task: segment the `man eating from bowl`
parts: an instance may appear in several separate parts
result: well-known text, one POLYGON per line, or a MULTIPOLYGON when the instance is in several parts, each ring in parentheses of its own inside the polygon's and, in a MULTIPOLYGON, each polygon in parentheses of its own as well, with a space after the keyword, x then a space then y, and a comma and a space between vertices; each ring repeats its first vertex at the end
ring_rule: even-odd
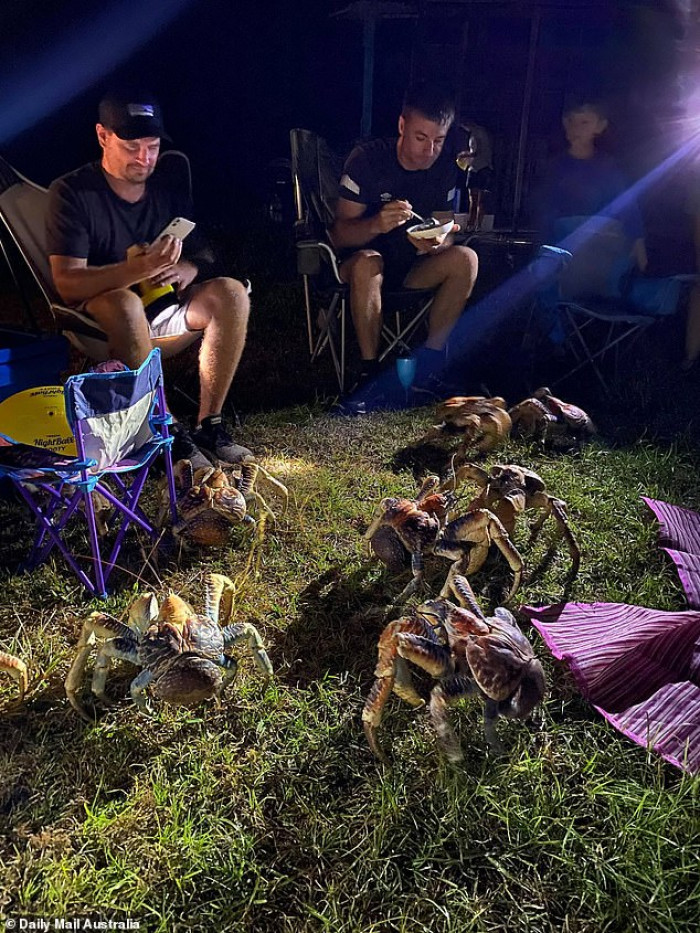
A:
POLYGON ((341 253, 340 276, 349 284, 351 311, 361 353, 361 381, 370 383, 379 368, 377 360, 381 330, 382 288, 435 289, 435 298, 430 310, 428 338, 416 356, 418 365, 414 388, 429 390, 435 374, 444 364, 444 346, 472 291, 478 269, 478 258, 471 248, 454 244, 450 233, 442 228, 435 237, 415 236, 408 231, 423 219, 451 220, 458 173, 456 157, 461 147, 449 132, 454 119, 454 103, 441 89, 424 84, 412 87, 406 92, 398 125, 399 138, 379 139, 356 146, 345 163, 331 236, 333 244, 341 253))

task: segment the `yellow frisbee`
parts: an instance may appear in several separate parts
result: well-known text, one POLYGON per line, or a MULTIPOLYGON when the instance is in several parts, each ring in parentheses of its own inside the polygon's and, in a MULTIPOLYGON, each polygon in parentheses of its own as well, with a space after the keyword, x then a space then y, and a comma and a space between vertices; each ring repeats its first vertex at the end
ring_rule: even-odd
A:
POLYGON ((42 386, 27 389, 12 395, 0 402, 0 432, 20 442, 49 449, 56 452, 75 456, 77 452, 72 431, 69 426, 65 411, 63 386, 42 386))

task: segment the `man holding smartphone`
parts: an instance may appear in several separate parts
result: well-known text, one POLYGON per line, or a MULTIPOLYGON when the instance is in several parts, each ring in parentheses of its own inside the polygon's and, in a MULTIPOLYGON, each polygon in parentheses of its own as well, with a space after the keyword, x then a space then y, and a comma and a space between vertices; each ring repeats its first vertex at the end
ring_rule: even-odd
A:
POLYGON ((238 280, 222 277, 195 282, 207 261, 205 244, 195 228, 187 238, 184 254, 182 238, 161 232, 176 218, 193 219, 189 190, 178 190, 165 173, 156 171, 162 138, 167 140, 160 107, 151 94, 111 95, 100 101, 96 131, 103 158, 57 179, 50 187, 47 242, 54 284, 63 301, 88 313, 106 333, 110 356, 135 369, 156 345, 165 357, 174 356, 201 338, 199 358, 200 400, 197 427, 191 435, 181 423, 174 426, 173 457, 191 459, 195 468, 217 460, 236 463, 253 456, 250 450, 234 442, 225 429, 221 413, 245 344, 249 311, 249 288, 238 280), (172 299, 150 303, 145 296, 155 290, 167 294, 171 287, 172 299))

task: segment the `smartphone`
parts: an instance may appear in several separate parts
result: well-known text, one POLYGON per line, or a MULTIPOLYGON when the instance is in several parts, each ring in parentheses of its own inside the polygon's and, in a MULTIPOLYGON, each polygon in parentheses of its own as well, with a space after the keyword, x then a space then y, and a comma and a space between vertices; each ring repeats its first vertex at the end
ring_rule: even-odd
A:
POLYGON ((194 229, 195 223, 187 219, 181 217, 177 217, 170 222, 160 233, 156 240, 164 236, 169 235, 182 240, 194 229))

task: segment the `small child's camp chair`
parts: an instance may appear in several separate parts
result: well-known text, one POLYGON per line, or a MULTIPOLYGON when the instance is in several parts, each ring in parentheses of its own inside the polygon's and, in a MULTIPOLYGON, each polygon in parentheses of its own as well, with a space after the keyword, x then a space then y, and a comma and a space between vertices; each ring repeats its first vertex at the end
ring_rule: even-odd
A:
MULTIPOLYGON (((110 372, 89 372, 69 377, 63 389, 67 418, 75 439, 77 456, 73 457, 18 442, 4 434, 0 434, 0 475, 10 479, 36 519, 36 533, 32 549, 24 567, 30 570, 45 562, 54 549, 58 549, 84 586, 94 595, 105 596, 107 580, 115 566, 127 531, 132 524, 142 528, 154 540, 159 535, 138 504, 151 466, 159 455, 163 455, 172 520, 176 520, 175 497, 169 428, 172 420, 166 409, 159 349, 154 349, 139 369, 110 372), (81 556, 71 552, 65 538, 73 517, 83 515, 87 523, 90 552, 88 573, 81 565, 81 556), (94 494, 98 494, 112 508, 105 522, 107 534, 116 533, 107 556, 103 555, 95 509, 94 494)), ((0 432, 2 428, 2 416, 0 407, 0 432)))
POLYGON ((551 333, 550 339, 567 351, 572 361, 572 366, 551 385, 563 382, 587 367, 591 369, 606 394, 610 394, 610 386, 602 370, 602 363, 611 357, 615 373, 620 349, 661 319, 675 313, 679 305, 683 284, 693 276, 676 275, 664 278, 651 278, 635 272, 630 252, 631 244, 619 221, 604 217, 565 218, 572 228, 558 246, 542 246, 538 263, 551 265, 553 283, 548 290, 551 297, 544 302, 549 305, 551 333))

